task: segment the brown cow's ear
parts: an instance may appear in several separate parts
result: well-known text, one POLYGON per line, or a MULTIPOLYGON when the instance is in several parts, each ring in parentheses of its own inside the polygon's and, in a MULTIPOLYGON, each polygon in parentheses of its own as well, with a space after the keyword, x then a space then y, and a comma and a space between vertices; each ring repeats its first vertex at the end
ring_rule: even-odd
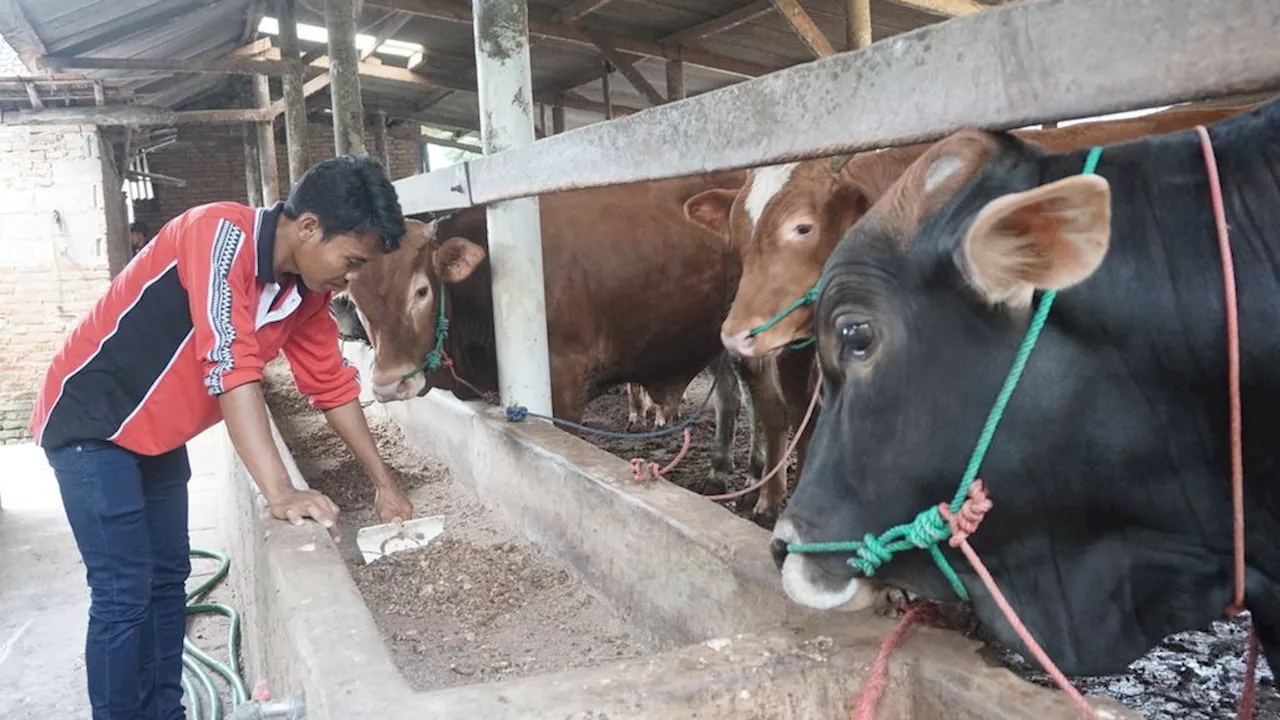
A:
POLYGON ((972 285, 991 302, 1022 306, 1029 305, 1034 289, 1065 289, 1086 279, 1100 266, 1109 248, 1111 209, 1109 183, 1098 175, 1074 175, 1033 189, 996 198, 979 211, 961 245, 960 262, 972 285))
POLYGON ((739 190, 711 189, 695 195, 684 203, 684 213, 688 220, 727 240, 730 240, 729 227, 730 210, 738 195, 739 190))
POLYGON ((433 260, 435 272, 442 282, 451 284, 461 282, 471 275, 487 255, 484 248, 462 237, 451 237, 440 246, 433 254, 433 260))

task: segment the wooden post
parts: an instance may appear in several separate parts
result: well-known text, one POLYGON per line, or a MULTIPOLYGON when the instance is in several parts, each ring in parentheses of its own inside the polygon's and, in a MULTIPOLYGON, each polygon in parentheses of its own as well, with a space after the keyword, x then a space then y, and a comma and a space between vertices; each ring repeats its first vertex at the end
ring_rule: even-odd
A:
POLYGON ((364 116, 360 85, 358 52, 355 43, 357 31, 354 0, 326 0, 326 21, 328 36, 328 50, 335 151, 337 155, 365 153, 363 120, 364 116))
POLYGON ((391 169, 387 133, 387 113, 383 110, 377 110, 373 115, 372 121, 375 150, 375 159, 382 163, 389 177, 391 177, 391 169))
POLYGON ((552 126, 554 134, 559 134, 565 132, 565 107, 558 103, 552 108, 552 126))
MULTIPOLYGON (((257 123, 258 151, 260 162, 264 204, 268 206, 273 205, 280 197, 278 169, 273 121, 257 123)), ((269 108, 271 104, 269 77, 264 75, 256 75, 253 79, 253 86, 256 105, 259 109, 269 108)))
MULTIPOLYGON (((304 90, 304 75, 300 74, 286 74, 282 78, 290 188, 299 181, 309 166, 307 151, 307 121, 304 90)), ((278 11, 280 29, 281 57, 286 60, 298 60, 299 52, 296 30, 296 15, 295 0, 279 0, 278 11)))
POLYGON ((666 79, 667 101, 672 102, 685 99, 686 95, 684 68, 683 60, 677 58, 666 61, 666 79))
POLYGON ((613 106, 610 85, 610 76, 612 69, 611 64, 607 61, 603 62, 604 72, 602 78, 602 90, 605 106, 605 113, 606 119, 611 120, 614 118, 613 106))
POLYGON ((872 44, 872 31, 870 7, 870 0, 845 0, 847 31, 847 50, 854 50, 864 48, 872 44))
POLYGON ((241 126, 243 136, 245 173, 248 204, 253 207, 263 207, 261 169, 258 148, 258 134, 254 125, 245 124, 241 126))

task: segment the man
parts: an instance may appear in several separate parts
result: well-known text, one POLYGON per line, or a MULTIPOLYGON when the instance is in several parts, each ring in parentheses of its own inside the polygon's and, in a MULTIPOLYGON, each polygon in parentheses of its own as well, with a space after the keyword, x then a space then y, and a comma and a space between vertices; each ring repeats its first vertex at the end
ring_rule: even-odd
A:
POLYGON ((130 243, 132 254, 135 257, 152 238, 149 228, 146 224, 140 221, 135 221, 130 226, 130 243))
POLYGON ((377 491, 375 505, 382 522, 411 518, 412 507, 379 457, 358 400, 358 375, 342 358, 329 300, 375 255, 396 250, 406 227, 396 194, 381 166, 366 156, 342 156, 319 163, 302 176, 286 202, 257 210, 230 201, 195 207, 163 226, 146 251, 124 269, 54 359, 36 401, 29 428, 54 469, 68 518, 85 565, 92 596, 85 659, 94 720, 182 719, 181 660, 185 607, 184 584, 190 572, 187 519, 189 466, 185 442, 223 419, 235 447, 268 502, 272 516, 299 524, 307 516, 332 529, 339 509, 321 492, 294 490, 272 439, 260 381, 264 365, 283 350, 300 390, 320 410, 368 472, 377 491))

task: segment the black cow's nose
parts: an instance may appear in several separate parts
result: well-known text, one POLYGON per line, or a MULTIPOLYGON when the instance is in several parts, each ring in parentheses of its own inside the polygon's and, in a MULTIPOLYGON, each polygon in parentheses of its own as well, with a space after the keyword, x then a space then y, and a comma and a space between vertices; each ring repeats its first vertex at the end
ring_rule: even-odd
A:
POLYGON ((774 538, 771 543, 771 553, 775 563, 780 571, 788 554, 788 542, 780 538, 774 538))

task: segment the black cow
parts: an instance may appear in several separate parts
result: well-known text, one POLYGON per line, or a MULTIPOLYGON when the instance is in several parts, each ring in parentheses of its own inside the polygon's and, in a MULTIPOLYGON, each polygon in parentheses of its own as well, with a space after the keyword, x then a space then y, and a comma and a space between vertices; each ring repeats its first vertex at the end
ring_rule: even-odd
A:
MULTIPOLYGON (((951 499, 1043 290, 1062 289, 980 471, 995 506, 970 541, 1032 633, 1067 674, 1117 673, 1170 633, 1205 627, 1231 603, 1233 585, 1227 366, 1223 276, 1202 148, 1194 130, 1106 147, 1094 177, 1081 174, 1088 150, 1051 155, 1005 133, 958 132, 921 157, 877 206, 845 235, 824 269, 815 322, 826 399, 797 489, 774 532, 774 552, 791 599, 824 608, 864 598, 887 583, 936 599, 956 597, 926 551, 910 550, 882 565, 872 579, 858 578, 843 554, 787 554, 788 543, 857 540, 912 520, 918 512, 951 499)), ((1234 253, 1240 312, 1247 545, 1247 601, 1269 661, 1280 667, 1280 485, 1273 476, 1280 454, 1273 432, 1280 427, 1280 119, 1280 104, 1270 104, 1211 126, 1234 253)), ((982 619, 1010 646, 1023 649, 965 559, 943 543, 982 619)))

